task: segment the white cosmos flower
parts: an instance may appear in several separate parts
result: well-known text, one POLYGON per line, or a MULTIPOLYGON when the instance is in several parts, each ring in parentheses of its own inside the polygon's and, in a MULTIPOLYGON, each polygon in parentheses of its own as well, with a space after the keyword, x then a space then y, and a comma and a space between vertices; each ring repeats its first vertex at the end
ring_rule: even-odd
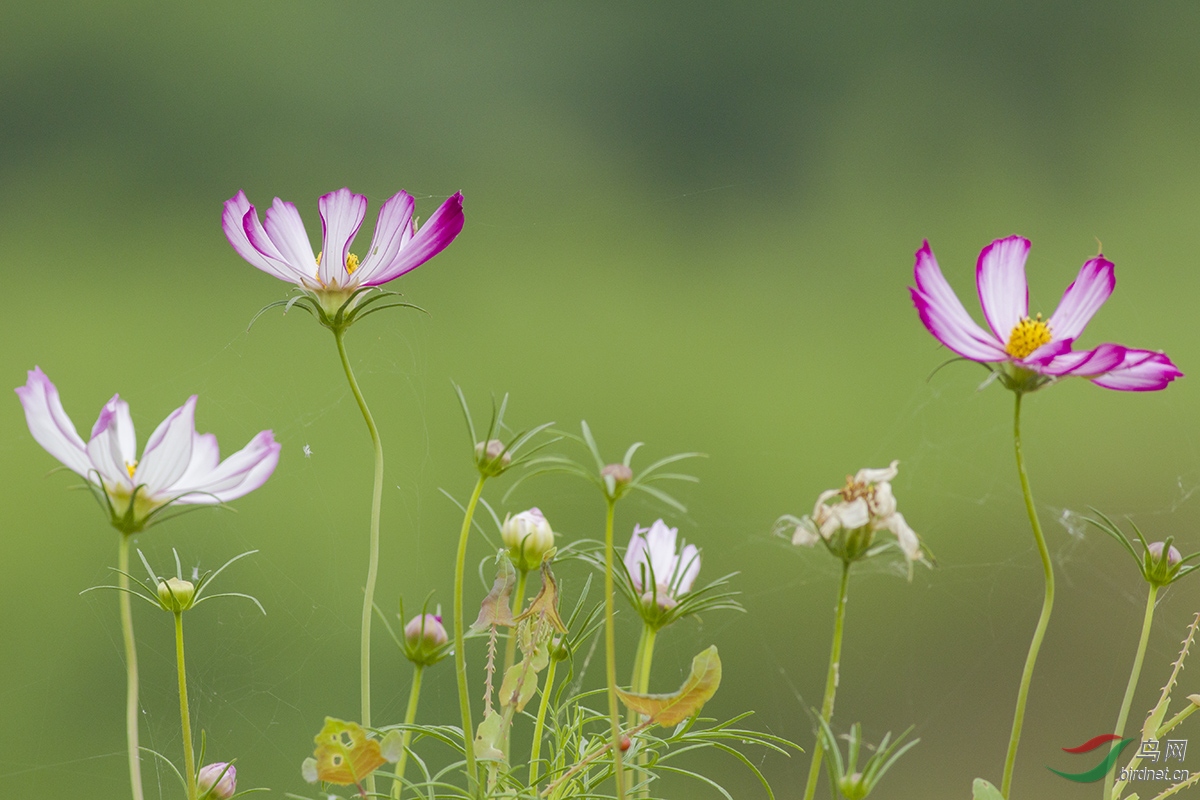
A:
POLYGON ((901 513, 897 511, 897 505, 890 483, 898 473, 898 461, 893 460, 887 468, 861 469, 853 476, 848 476, 844 488, 824 491, 818 497, 812 515, 796 526, 792 539, 793 544, 811 546, 819 541, 818 536, 828 542, 841 531, 851 531, 867 528, 870 532, 889 531, 894 535, 902 551, 910 562, 921 558, 920 542, 915 532, 909 527, 901 513))
POLYGON ((196 433, 194 425, 195 395, 174 411, 152 433, 139 460, 137 455, 136 438, 128 404, 115 394, 104 406, 85 444, 62 406, 56 387, 38 367, 28 373, 27 383, 15 390, 24 408, 27 424, 35 440, 62 464, 105 493, 111 510, 113 524, 127 534, 143 529, 155 512, 170 504, 218 504, 240 497, 264 484, 277 465, 280 448, 269 429, 258 433, 246 447, 221 462, 215 435, 196 433))
POLYGON ((676 552, 677 529, 668 527, 660 518, 649 529, 636 526, 624 557, 624 563, 636 590, 646 596, 653 594, 659 606, 669 608, 675 606, 677 598, 690 591, 700 570, 700 558, 698 548, 692 544, 684 546, 681 553, 676 552))

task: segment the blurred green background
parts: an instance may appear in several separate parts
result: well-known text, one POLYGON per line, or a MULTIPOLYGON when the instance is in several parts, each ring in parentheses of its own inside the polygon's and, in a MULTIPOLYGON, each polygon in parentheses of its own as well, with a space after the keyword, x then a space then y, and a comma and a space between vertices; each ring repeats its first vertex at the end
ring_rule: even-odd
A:
MULTIPOLYGON (((1200 364, 1196 214, 1200 207, 1200 7, 1189 2, 839 3, 159 3, 7 4, 0 12, 0 235, 4 255, 3 376, 14 387, 36 363, 55 381, 78 428, 86 434, 101 404, 117 390, 130 402, 142 439, 192 392, 201 395, 197 423, 231 452, 268 426, 284 444, 276 476, 229 512, 194 513, 139 537, 151 560, 215 565, 250 547, 262 553, 228 570, 225 587, 258 595, 268 616, 241 602, 214 603, 188 618, 193 702, 214 759, 238 758, 240 784, 306 793, 298 769, 325 714, 356 717, 358 616, 365 565, 371 459, 368 440, 327 333, 302 314, 251 316, 288 287, 239 260, 220 233, 221 203, 241 187, 261 209, 276 195, 296 202, 315 235, 317 195, 345 185, 371 197, 365 238, 380 202, 402 187, 417 196, 422 217, 456 189, 465 193, 466 230, 447 252, 394 285, 432 313, 375 315, 348 334, 348 345, 383 432, 387 459, 381 605, 449 600, 458 512, 438 489, 464 498, 474 480, 451 380, 482 410, 491 392, 510 392, 513 424, 589 422, 613 459, 633 440, 646 440, 645 457, 701 449, 686 516, 637 499, 619 510, 619 537, 661 515, 704 549, 703 577, 735 571, 748 614, 715 613, 661 635, 653 689, 675 688, 695 651, 717 643, 726 668, 713 713, 757 712, 750 724, 812 746, 808 708, 820 703, 837 578, 831 559, 770 537, 777 515, 802 512, 847 473, 900 458, 899 506, 940 562, 909 581, 889 567, 862 568, 853 580, 835 729, 862 720, 869 740, 914 724, 922 743, 885 779, 878 798, 966 798, 973 776, 999 780, 1019 672, 1041 599, 1041 575, 1012 466, 1009 395, 967 364, 929 374, 948 356, 921 327, 908 297, 913 251, 928 237, 951 282, 973 310, 972 265, 983 244, 1014 231, 1031 238, 1032 309, 1048 312, 1100 239, 1120 285, 1083 340, 1165 349, 1187 373, 1200 364)), ((1086 769, 1059 750, 1111 729, 1134 649, 1144 588, 1112 540, 1057 519, 1094 505, 1200 550, 1200 454, 1194 377, 1155 394, 1117 394, 1074 380, 1029 398, 1026 453, 1062 587, 1033 688, 1015 786, 1020 797, 1093 798, 1098 787, 1068 784, 1044 768, 1086 769)), ((115 596, 79 591, 110 580, 117 535, 29 436, 16 397, 0 405, 0 565, 0 796, 127 798, 122 717, 123 672, 115 596)), ((143 743, 176 756, 179 745, 169 616, 136 608, 143 673, 143 743)), ((548 479, 522 485, 505 509, 540 505, 565 540, 602 533, 602 503, 582 485, 548 479)), ((1165 593, 1131 720, 1141 723, 1200 599, 1200 580, 1165 593)), ((375 645, 377 719, 400 719, 409 669, 381 631, 375 645)), ((798 798, 809 759, 753 754, 782 798, 798 798)), ((429 673, 422 719, 455 720, 453 671, 447 663, 429 673)), ((704 763, 739 799, 764 796, 750 775, 729 758, 704 763)), ((150 796, 177 797, 177 786, 146 765, 150 796)), ((622 674, 627 672, 637 627, 624 611, 622 674)), ((1184 766, 1200 771, 1200 743, 1184 766)), ((1189 670, 1181 694, 1200 691, 1189 670)), ((681 785, 673 797, 709 796, 681 785)))

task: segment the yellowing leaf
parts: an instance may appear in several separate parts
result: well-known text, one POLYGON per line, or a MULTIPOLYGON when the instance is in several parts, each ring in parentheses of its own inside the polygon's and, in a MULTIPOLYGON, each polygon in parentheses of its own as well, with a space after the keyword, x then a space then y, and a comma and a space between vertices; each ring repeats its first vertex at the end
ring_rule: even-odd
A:
POLYGON ((691 673, 677 692, 669 694, 636 694, 617 689, 618 696, 628 708, 647 717, 651 723, 666 726, 675 725, 699 712, 703 705, 715 694, 721 680, 721 665, 716 646, 712 646, 693 658, 691 673))
POLYGON ((478 618, 469 628, 474 632, 483 632, 494 626, 513 626, 510 597, 516 581, 516 571, 508 557, 502 553, 493 587, 482 602, 478 618))
POLYGON ((316 764, 316 778, 322 781, 339 785, 357 784, 385 763, 379 742, 368 737, 364 729, 358 724, 327 717, 324 728, 314 739, 317 747, 314 753, 316 764))
POLYGON ((541 563, 542 583, 541 590, 525 611, 515 618, 516 623, 526 619, 539 620, 543 619, 556 631, 564 634, 569 631, 558 613, 558 591, 556 582, 550 569, 550 560, 546 559, 541 563))

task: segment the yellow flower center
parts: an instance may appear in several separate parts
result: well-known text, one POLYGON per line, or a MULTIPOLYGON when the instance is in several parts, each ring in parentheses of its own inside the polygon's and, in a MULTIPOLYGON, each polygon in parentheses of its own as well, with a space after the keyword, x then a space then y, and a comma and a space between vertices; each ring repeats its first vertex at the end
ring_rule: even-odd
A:
MULTIPOLYGON (((345 266, 348 275, 352 275, 358 267, 360 263, 360 259, 356 254, 350 253, 347 257, 345 266)), ((316 264, 319 266, 321 262, 323 253, 319 252, 316 256, 316 264)))
POLYGON ((1014 358, 1021 359, 1026 357, 1042 346, 1050 342, 1053 337, 1049 326, 1039 313, 1035 319, 1026 317, 1015 325, 1010 335, 1005 351, 1014 358))
POLYGON ((134 476, 138 463, 137 459, 131 463, 127 461, 125 465, 130 478, 132 480, 134 476))

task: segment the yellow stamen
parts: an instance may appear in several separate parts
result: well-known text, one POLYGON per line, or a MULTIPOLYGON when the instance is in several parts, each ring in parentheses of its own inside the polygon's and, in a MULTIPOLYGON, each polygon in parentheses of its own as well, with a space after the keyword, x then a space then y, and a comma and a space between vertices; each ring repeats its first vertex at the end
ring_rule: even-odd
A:
POLYGON ((138 463, 137 459, 131 463, 127 461, 125 465, 130 478, 133 479, 138 463))
POLYGON ((1036 318, 1024 317, 1012 330, 1008 343, 1005 348, 1006 353, 1017 359, 1025 358, 1039 348, 1052 340, 1052 334, 1049 326, 1042 318, 1040 313, 1036 318))
POLYGON ((322 252, 318 252, 315 259, 317 266, 320 266, 321 261, 323 253, 323 250, 322 252))
MULTIPOLYGON (((360 263, 359 257, 351 252, 347 257, 345 267, 346 265, 347 274, 351 276, 358 267, 360 263)), ((323 252, 319 252, 316 256, 316 264, 320 266, 323 252)))

